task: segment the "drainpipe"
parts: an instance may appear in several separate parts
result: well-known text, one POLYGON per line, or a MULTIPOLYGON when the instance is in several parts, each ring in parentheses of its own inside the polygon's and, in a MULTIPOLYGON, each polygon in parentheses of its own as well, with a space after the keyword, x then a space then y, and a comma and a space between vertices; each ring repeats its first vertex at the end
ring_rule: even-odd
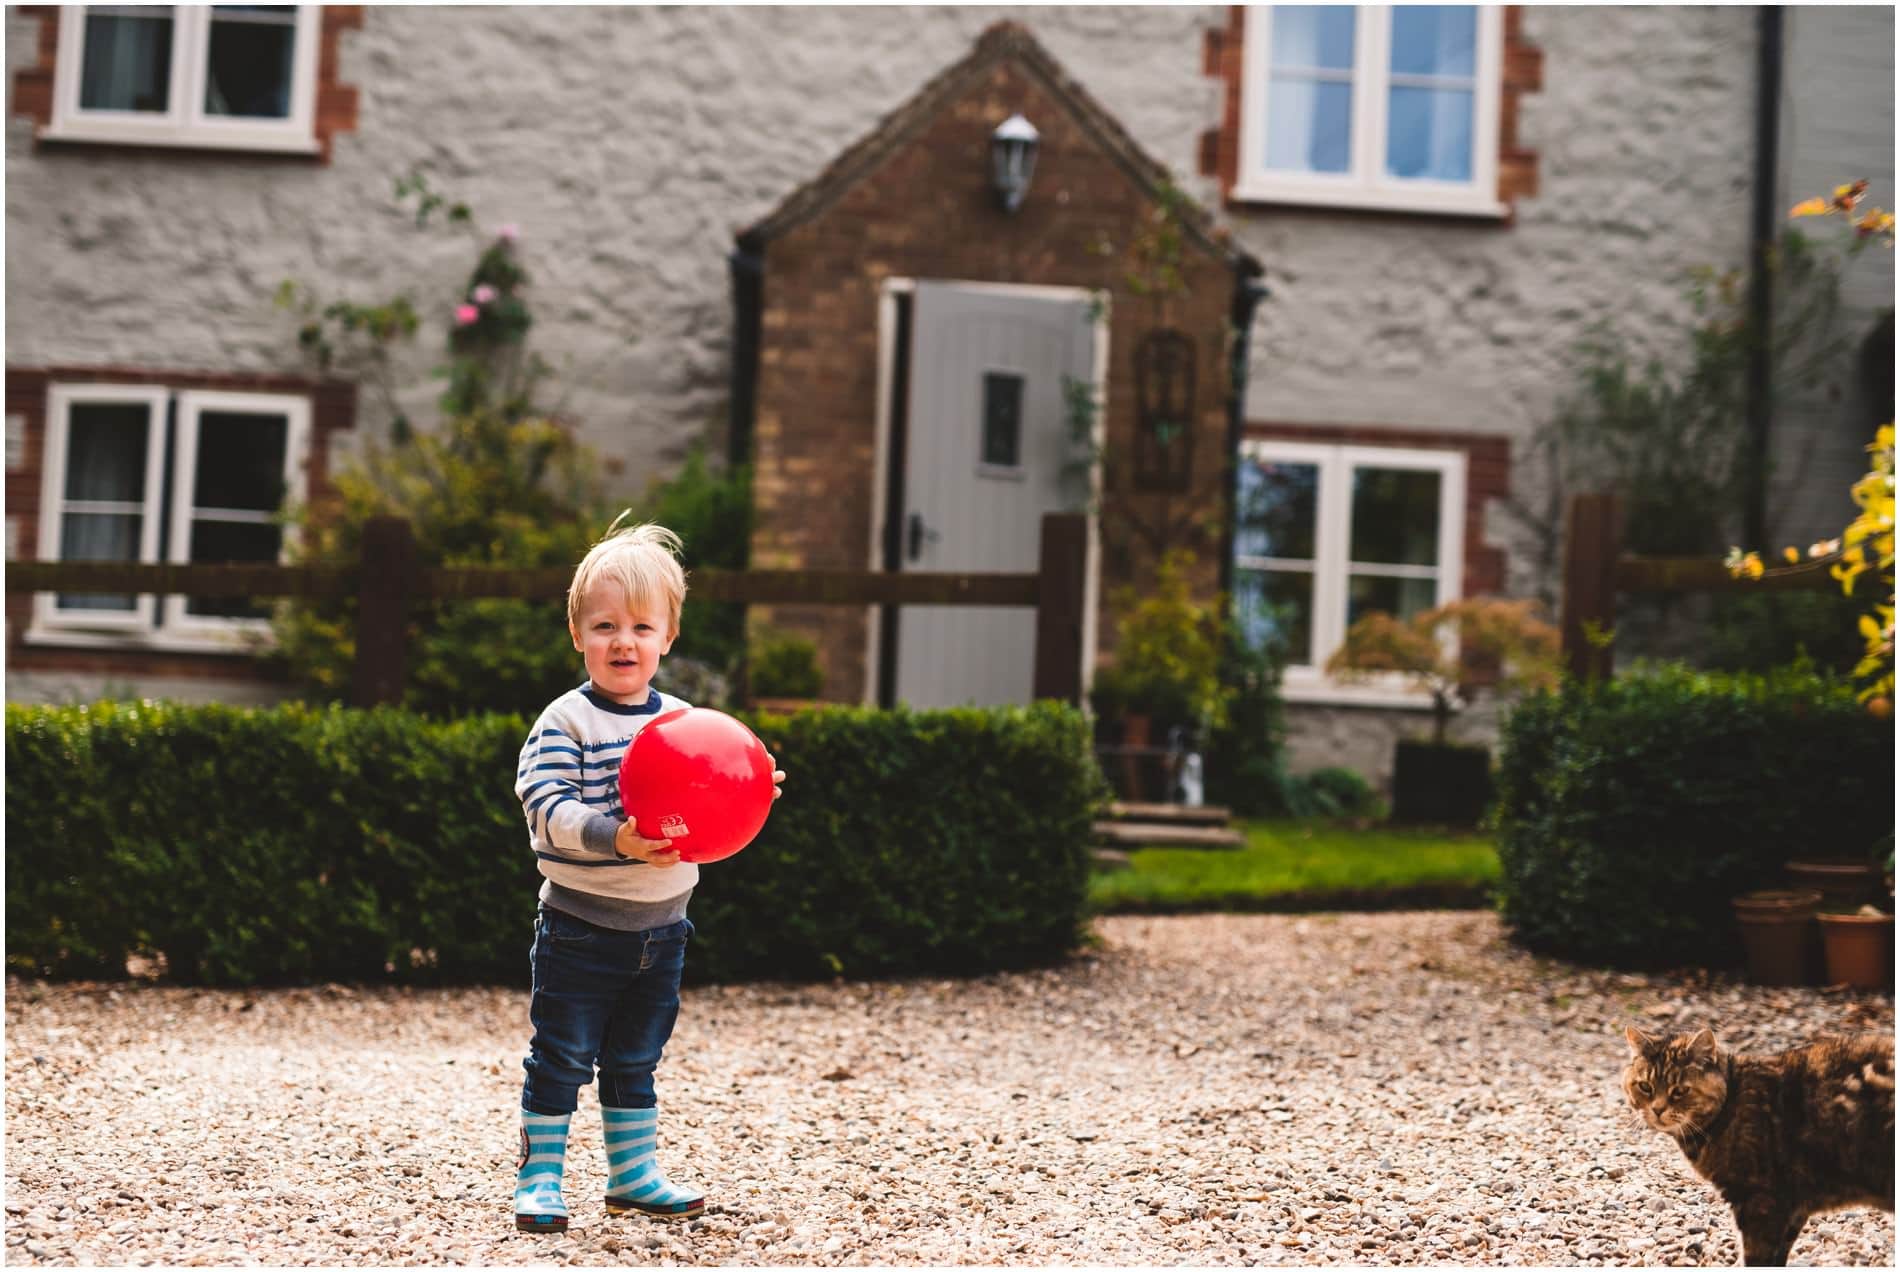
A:
POLYGON ((734 466, 750 462, 755 423, 762 303, 763 245, 742 240, 728 258, 733 300, 733 329, 729 383, 729 419, 728 460, 734 466))
POLYGON ((1779 112, 1783 55, 1784 14, 1781 6, 1770 6, 1758 10, 1758 70, 1754 194, 1751 223, 1751 269, 1748 302, 1749 325, 1755 337, 1746 376, 1746 423, 1742 542, 1757 550, 1767 547, 1768 460, 1771 414, 1773 333, 1772 281, 1769 261, 1777 236, 1779 112))
POLYGON ((1270 292, 1257 276, 1259 266, 1248 261, 1238 269, 1230 316, 1234 334, 1230 355, 1230 398, 1227 443, 1228 472, 1224 494, 1225 510, 1219 569, 1219 585, 1222 593, 1231 597, 1233 588, 1233 555, 1238 505, 1240 446, 1245 418, 1252 324, 1257 306, 1270 292))

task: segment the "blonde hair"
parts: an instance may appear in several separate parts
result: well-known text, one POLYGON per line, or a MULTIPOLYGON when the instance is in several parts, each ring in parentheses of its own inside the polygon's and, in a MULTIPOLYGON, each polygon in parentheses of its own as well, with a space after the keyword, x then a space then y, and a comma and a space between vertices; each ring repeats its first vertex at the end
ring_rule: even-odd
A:
POLYGON ((662 600, 666 605, 670 624, 669 637, 676 636, 687 585, 678 557, 683 545, 677 533, 653 522, 621 527, 620 522, 632 514, 630 509, 622 512, 578 564, 566 598, 570 628, 579 629, 582 607, 591 591, 602 582, 616 584, 636 611, 662 600))

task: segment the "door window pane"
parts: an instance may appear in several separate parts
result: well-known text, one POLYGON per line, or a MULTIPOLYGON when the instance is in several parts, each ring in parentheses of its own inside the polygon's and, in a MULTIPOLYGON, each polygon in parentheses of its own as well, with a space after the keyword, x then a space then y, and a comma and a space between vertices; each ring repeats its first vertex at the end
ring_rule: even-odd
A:
POLYGON ((75 403, 70 407, 65 483, 65 499, 143 504, 149 421, 149 407, 140 403, 75 403))
POLYGON ((1000 373, 987 373, 984 378, 982 447, 981 459, 984 464, 1011 467, 1021 466, 1021 421, 1024 381, 1022 376, 1000 373))
POLYGON ((1360 563, 1438 565, 1438 546, 1441 476, 1436 470, 1353 468, 1353 495, 1349 560, 1360 563))
POLYGON ((1313 576, 1309 571, 1268 571, 1240 568, 1234 573, 1234 598, 1235 620, 1246 643, 1253 648, 1277 648, 1286 665, 1310 665, 1312 660, 1313 576))
POLYGON ((283 415, 212 411, 203 411, 199 417, 199 438, 193 500, 195 508, 275 512, 283 502, 285 491, 284 476, 288 426, 283 415))
POLYGON ((1436 594, 1436 580, 1431 578, 1401 578, 1356 574, 1349 579, 1347 627, 1369 612, 1380 611, 1392 614, 1402 620, 1434 607, 1436 594))
POLYGON ((296 15, 296 6, 253 5, 249 6, 212 6, 209 36, 204 107, 206 115, 278 119, 289 118, 296 15))
POLYGON ((1315 464, 1252 461, 1245 459, 1241 462, 1235 551, 1244 557, 1308 560, 1315 558, 1319 467, 1315 464))
POLYGON ((93 6, 86 9, 79 104, 81 109, 164 113, 169 107, 173 28, 172 10, 167 7, 93 6))
POLYGON ((1475 6, 1396 6, 1391 9, 1392 39, 1390 70, 1396 74, 1473 77, 1476 69, 1477 11, 1475 6))

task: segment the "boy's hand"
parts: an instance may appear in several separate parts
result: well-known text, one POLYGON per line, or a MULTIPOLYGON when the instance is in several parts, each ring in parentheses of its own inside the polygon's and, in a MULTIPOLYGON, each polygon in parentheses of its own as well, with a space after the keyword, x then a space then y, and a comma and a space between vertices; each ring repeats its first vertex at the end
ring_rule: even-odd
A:
POLYGON ((676 864, 680 861, 679 851, 670 847, 671 839, 649 840, 641 837, 636 829, 634 820, 623 822, 616 833, 614 846, 617 854, 623 858, 635 859, 657 867, 668 867, 676 864))
POLYGON ((786 776, 785 772, 776 768, 776 760, 768 753, 768 763, 773 765, 772 779, 774 784, 773 798, 775 802, 782 794, 781 786, 786 776))

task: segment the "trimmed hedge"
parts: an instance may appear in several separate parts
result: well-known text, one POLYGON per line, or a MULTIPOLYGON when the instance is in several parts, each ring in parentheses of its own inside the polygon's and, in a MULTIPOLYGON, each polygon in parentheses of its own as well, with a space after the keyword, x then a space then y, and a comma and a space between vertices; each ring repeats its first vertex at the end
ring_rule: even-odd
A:
MULTIPOLYGON (((509 714, 433 722, 396 709, 110 704, 7 708, 7 962, 12 971, 66 977, 123 978, 127 956, 163 954, 170 978, 186 984, 264 984, 320 981, 525 984, 538 877, 511 782, 528 721, 509 714)), ((1032 707, 907 713, 848 708, 748 720, 789 773, 786 792, 758 840, 741 855, 705 866, 690 909, 699 932, 687 965, 689 980, 975 973, 1050 960, 1078 946, 1084 932, 1090 820, 1105 795, 1080 712, 1045 703, 1032 707)))
POLYGON ((1794 668, 1765 676, 1700 673, 1674 667, 1589 687, 1574 684, 1524 700, 1503 723, 1498 774, 1497 847, 1503 871, 1499 891, 1502 914, 1518 942, 1535 951, 1611 966, 1730 965, 1740 957, 1729 900, 1748 890, 1782 886, 1782 864, 1799 856, 1868 856, 1892 831, 1895 751, 1893 725, 1870 715, 1843 685, 1794 668))

